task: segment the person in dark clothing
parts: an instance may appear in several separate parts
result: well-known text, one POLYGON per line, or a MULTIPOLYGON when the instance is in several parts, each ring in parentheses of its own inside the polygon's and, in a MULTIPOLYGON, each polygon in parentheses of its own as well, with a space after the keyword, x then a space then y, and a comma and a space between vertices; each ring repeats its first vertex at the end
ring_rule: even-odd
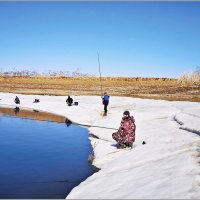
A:
POLYGON ((73 100, 69 95, 66 101, 66 103, 69 105, 67 106, 72 106, 73 100))
POLYGON ((13 101, 17 104, 20 104, 20 99, 16 96, 15 100, 13 101))
POLYGON ((103 102, 102 102, 104 106, 104 116, 108 115, 107 114, 107 107, 109 103, 109 100, 110 96, 106 93, 108 92, 104 92, 104 96, 102 98, 103 102))

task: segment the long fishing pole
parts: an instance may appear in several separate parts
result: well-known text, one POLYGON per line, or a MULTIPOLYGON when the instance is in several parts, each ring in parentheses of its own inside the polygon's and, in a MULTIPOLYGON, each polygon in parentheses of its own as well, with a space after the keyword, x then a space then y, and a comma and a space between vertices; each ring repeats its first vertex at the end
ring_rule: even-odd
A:
POLYGON ((82 126, 91 127, 101 128, 106 129, 117 130, 119 129, 109 127, 97 126, 93 125, 89 125, 83 124, 72 122, 73 124, 82 126))
POLYGON ((100 63, 99 54, 97 51, 98 58, 99 70, 100 77, 101 91, 102 96, 103 96, 102 85, 101 71, 100 63))
POLYGON ((70 120, 66 118, 65 121, 65 122, 67 125, 71 125, 71 124, 83 126, 91 128, 90 127, 102 128, 105 129, 118 130, 118 129, 110 127, 98 126, 94 125, 90 125, 79 123, 73 122, 70 120))

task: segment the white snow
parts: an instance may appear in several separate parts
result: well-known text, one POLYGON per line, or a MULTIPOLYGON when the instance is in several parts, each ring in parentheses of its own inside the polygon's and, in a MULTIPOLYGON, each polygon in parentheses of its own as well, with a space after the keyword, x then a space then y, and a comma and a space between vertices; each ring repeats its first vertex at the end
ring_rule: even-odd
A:
MULTIPOLYGON (((72 96, 74 100, 79 102, 78 106, 67 107, 65 101, 67 97, 61 96, 23 95, 17 95, 21 101, 20 107, 41 110, 65 116, 74 122, 88 125, 106 127, 113 129, 109 129, 94 127, 89 128, 89 132, 97 136, 99 139, 90 137, 91 143, 94 149, 95 157, 93 164, 102 169, 90 177, 73 189, 66 198, 73 199, 134 199, 146 198, 149 199, 182 199, 200 198, 200 169, 199 165, 200 161, 200 124, 200 103, 157 100, 152 100, 124 97, 115 97, 111 96, 108 108, 108 117, 103 117, 99 115, 103 108, 101 97, 95 96, 72 96), (133 150, 126 150, 116 149, 115 142, 112 138, 112 134, 119 126, 122 115, 125 110, 129 110, 136 120, 136 139, 133 150), (40 99, 40 103, 33 104, 35 98, 40 99), (144 140, 146 145, 141 145, 144 140)), ((14 100, 16 94, 6 93, 0 93, 0 107, 16 106, 14 100)))

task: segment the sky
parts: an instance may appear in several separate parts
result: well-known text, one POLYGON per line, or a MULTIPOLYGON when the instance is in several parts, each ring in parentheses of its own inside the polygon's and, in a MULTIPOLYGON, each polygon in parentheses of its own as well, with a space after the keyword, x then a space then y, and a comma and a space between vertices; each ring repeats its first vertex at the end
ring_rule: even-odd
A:
POLYGON ((99 53, 101 72, 102 76, 154 77, 165 77, 174 78, 188 72, 194 71, 200 64, 200 2, 116 2, 69 2, 0 2, 0 69, 5 71, 14 70, 35 70, 39 72, 56 71, 76 71, 99 76, 99 69, 97 52, 99 53))

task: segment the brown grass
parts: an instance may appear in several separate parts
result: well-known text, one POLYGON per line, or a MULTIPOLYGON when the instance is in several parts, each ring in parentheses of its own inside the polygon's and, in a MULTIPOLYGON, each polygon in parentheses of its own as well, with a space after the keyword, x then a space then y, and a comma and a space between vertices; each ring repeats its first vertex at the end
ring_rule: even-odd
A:
POLYGON ((200 86, 200 71, 196 71, 198 72, 188 73, 187 73, 179 77, 181 78, 178 79, 178 83, 184 86, 191 86, 195 87, 196 85, 196 87, 200 86))
MULTIPOLYGON (((193 84, 185 85, 181 83, 178 79, 158 78, 141 78, 103 77, 102 82, 103 91, 107 91, 110 95, 121 96, 137 97, 141 98, 160 99, 168 100, 191 101, 200 102, 200 84, 193 84)), ((0 92, 8 92, 26 94, 56 95, 65 95, 63 96, 72 95, 101 95, 101 89, 100 82, 99 78, 93 77, 0 77, 0 92)))

